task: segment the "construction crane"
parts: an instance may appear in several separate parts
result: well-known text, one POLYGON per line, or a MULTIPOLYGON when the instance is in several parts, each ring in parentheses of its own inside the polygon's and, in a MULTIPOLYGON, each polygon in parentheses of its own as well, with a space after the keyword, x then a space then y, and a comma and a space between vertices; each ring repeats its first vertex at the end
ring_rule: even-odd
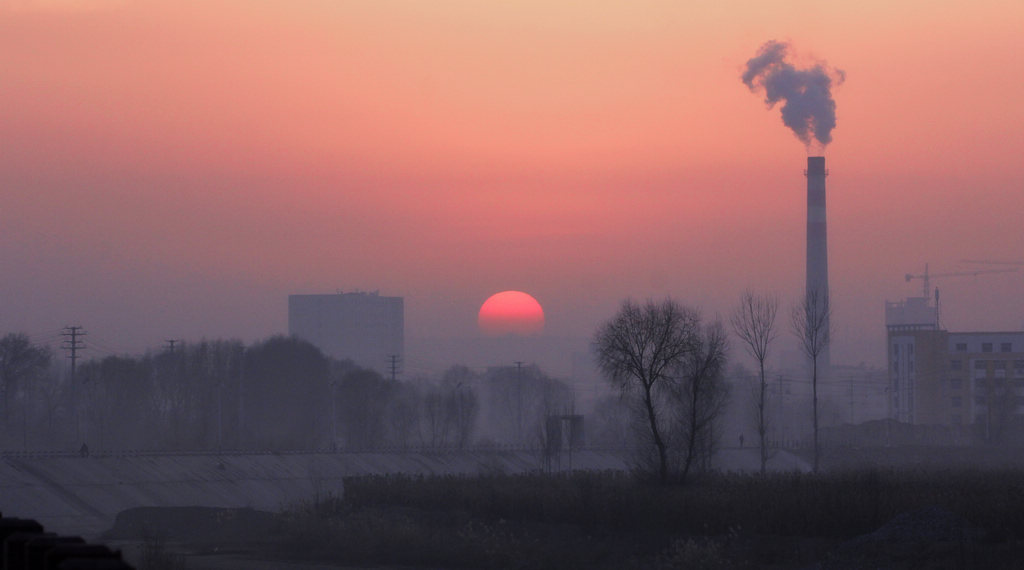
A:
POLYGON ((990 269, 967 271, 951 272, 935 274, 930 274, 927 263, 926 262, 924 274, 906 274, 905 277, 907 283, 914 279, 923 279, 923 298, 930 298, 930 279, 943 277, 976 276, 984 274, 1005 273, 1016 272, 1019 268, 1005 269, 990 269))
POLYGON ((1024 266, 1024 261, 991 260, 985 260, 965 259, 960 261, 963 263, 979 264, 990 265, 1001 265, 1024 266))

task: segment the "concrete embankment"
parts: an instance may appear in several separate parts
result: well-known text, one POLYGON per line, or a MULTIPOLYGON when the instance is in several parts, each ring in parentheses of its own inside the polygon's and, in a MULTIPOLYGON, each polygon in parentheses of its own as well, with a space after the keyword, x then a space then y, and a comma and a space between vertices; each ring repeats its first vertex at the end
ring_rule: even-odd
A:
MULTIPOLYGON (((343 492, 342 478, 357 475, 399 473, 433 475, 530 472, 542 469, 544 465, 537 451, 443 451, 439 452, 363 453, 166 454, 93 454, 86 458, 75 455, 5 455, 0 463, 0 511, 9 515, 35 518, 52 531, 92 537, 111 527, 116 514, 126 509, 147 506, 196 506, 233 508, 244 507, 272 511, 319 494, 343 492)), ((627 469, 627 464, 618 453, 580 450, 572 455, 573 469, 612 470, 627 469)), ((559 469, 569 468, 567 455, 562 456, 559 469)))

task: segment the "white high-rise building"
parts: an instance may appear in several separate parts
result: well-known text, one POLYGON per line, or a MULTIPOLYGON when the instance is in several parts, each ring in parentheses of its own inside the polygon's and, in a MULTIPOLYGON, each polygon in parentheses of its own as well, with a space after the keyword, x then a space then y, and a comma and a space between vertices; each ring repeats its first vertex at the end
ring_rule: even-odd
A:
POLYGON ((349 293, 302 295, 288 295, 288 318, 289 334, 307 340, 322 350, 326 355, 339 359, 350 359, 360 366, 372 369, 389 376, 393 362, 399 363, 404 352, 404 302, 402 297, 385 297, 375 293, 354 292, 349 293))

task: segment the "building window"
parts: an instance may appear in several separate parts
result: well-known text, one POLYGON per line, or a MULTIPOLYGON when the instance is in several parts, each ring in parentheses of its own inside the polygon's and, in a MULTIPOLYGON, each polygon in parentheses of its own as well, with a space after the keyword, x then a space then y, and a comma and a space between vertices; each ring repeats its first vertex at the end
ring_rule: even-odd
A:
POLYGON ((990 353, 993 352, 993 344, 991 343, 982 343, 982 352, 986 353, 990 353))
POLYGON ((988 361, 979 359, 974 361, 974 369, 979 370, 986 370, 987 368, 987 362, 988 361))
POLYGON ((952 414, 951 417, 951 423, 955 425, 959 425, 962 424, 962 419, 960 414, 952 414))
POLYGON ((914 365, 915 361, 913 360, 909 360, 908 363, 908 372, 913 374, 914 370, 914 365))
POLYGON ((900 345, 898 344, 894 344, 893 347, 893 351, 894 355, 899 355, 899 351, 900 345))
POLYGON ((952 378, 954 379, 950 379, 950 388, 956 390, 962 389, 962 379, 956 378, 952 378))
POLYGON ((951 399, 951 404, 953 408, 958 408, 962 407, 962 400, 961 396, 952 396, 951 399))
POLYGON ((950 369, 953 370, 962 370, 962 361, 960 360, 951 360, 950 363, 950 369))
POLYGON ((1007 361, 1003 360, 993 360, 992 362, 994 370, 1004 370, 1006 369, 1007 361))
POLYGON ((1005 353, 1006 352, 1012 352, 1012 343, 1001 343, 1000 346, 1000 351, 1005 353))
POLYGON ((956 351, 959 352, 967 352, 967 343, 956 343, 956 351))

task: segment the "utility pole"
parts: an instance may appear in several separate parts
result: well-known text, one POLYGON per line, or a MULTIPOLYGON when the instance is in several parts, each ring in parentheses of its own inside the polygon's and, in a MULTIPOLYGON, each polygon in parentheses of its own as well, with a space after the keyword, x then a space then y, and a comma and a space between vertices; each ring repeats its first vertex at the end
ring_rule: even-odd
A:
POLYGON ((181 342, 177 339, 168 339, 164 341, 167 343, 168 351, 172 354, 174 354, 175 350, 175 345, 179 342, 181 342))
POLYGON ((784 412, 784 393, 783 378, 782 374, 777 375, 778 389, 778 409, 777 416, 779 424, 776 429, 776 445, 783 448, 786 437, 787 433, 786 427, 782 422, 785 417, 784 412))
POLYGON ((854 412, 855 408, 854 403, 855 396, 854 395, 854 379, 852 375, 849 379, 849 421, 850 425, 855 424, 854 417, 854 412))
POLYGON ((74 417, 76 440, 81 440, 81 426, 79 414, 79 402, 76 373, 77 367, 78 351, 85 349, 84 342, 78 339, 87 334, 81 326, 65 326, 61 335, 68 338, 62 342, 61 348, 69 352, 68 358, 71 362, 70 378, 72 389, 72 395, 74 410, 74 417))
POLYGON ((337 393, 338 381, 330 381, 331 397, 331 443, 330 447, 331 451, 337 451, 337 413, 336 409, 337 397, 337 393))
POLYGON ((517 417, 516 421, 517 431, 516 435, 517 437, 518 443, 523 444, 522 429, 522 382, 521 371, 523 363, 522 361, 516 361, 515 363, 517 372, 516 376, 517 380, 516 384, 517 390, 517 407, 517 417))
POLYGON ((398 365, 400 361, 400 356, 396 354, 388 355, 390 375, 391 381, 395 382, 397 377, 397 373, 398 365))
POLYGON ((238 409, 237 446, 242 449, 245 449, 245 412, 244 401, 245 357, 245 349, 244 347, 238 352, 239 363, 238 386, 238 394, 237 401, 238 409))
POLYGON ((219 381, 217 385, 218 401, 218 451, 221 451, 223 447, 223 382, 219 381))

